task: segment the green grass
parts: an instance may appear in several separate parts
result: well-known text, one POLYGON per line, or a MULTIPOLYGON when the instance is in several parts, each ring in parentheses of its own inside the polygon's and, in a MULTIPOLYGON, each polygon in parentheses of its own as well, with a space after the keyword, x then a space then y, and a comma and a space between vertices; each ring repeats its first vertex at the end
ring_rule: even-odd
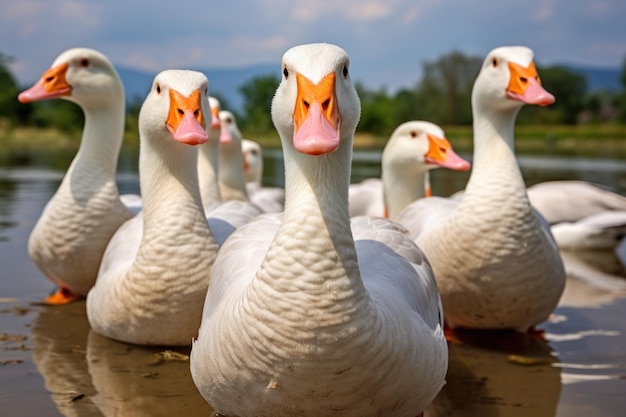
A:
MULTIPOLYGON (((520 154, 540 154, 619 158, 626 159, 626 125, 610 124, 596 125, 567 126, 559 125, 524 125, 516 127, 516 151, 520 154)), ((8 129, 0 125, 0 163, 14 155, 45 151, 71 151, 78 149, 81 132, 62 132, 52 129, 18 128, 8 129)), ((472 153, 472 126, 444 126, 444 131, 457 152, 464 153, 472 153)), ((355 148, 366 149, 382 149, 389 138, 365 133, 358 133, 355 139, 355 148)), ((281 147, 277 133, 272 132, 262 135, 247 136, 244 131, 244 136, 257 141, 263 146, 269 148, 281 147)), ((138 147, 137 132, 127 132, 122 145, 133 150, 138 147)))

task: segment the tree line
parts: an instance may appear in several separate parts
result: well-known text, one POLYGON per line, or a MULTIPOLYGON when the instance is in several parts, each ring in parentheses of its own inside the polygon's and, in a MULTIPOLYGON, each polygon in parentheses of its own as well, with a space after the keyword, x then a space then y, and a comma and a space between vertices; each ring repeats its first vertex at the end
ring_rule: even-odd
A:
MULTIPOLYGON (((422 76, 412 88, 404 88, 392 93, 383 88, 373 90, 356 81, 356 87, 361 100, 362 111, 358 132, 379 135, 388 135, 398 125, 408 120, 424 119, 442 125, 470 125, 472 121, 470 98, 472 86, 484 58, 453 51, 433 61, 427 61, 422 64, 422 76)), ((523 108, 517 119, 517 124, 561 124, 572 125, 580 123, 626 123, 626 61, 625 57, 620 74, 621 90, 617 92, 608 91, 588 92, 585 77, 562 66, 537 66, 543 84, 557 99, 554 105, 540 109, 530 105, 523 108)), ((26 86, 19 86, 9 68, 11 57, 0 52, 0 127, 32 126, 42 128, 54 128, 64 132, 74 132, 82 129, 83 118, 81 110, 75 104, 62 100, 46 101, 24 104, 17 102, 17 94, 26 86)), ((274 132, 270 114, 271 101, 279 81, 278 76, 269 75, 253 78, 241 86, 239 90, 244 101, 241 112, 235 112, 241 129, 247 135, 266 135, 274 132)), ((141 101, 137 100, 127 105, 127 131, 136 132, 137 116, 141 101)), ((218 96, 224 108, 229 108, 226 98, 218 96)))

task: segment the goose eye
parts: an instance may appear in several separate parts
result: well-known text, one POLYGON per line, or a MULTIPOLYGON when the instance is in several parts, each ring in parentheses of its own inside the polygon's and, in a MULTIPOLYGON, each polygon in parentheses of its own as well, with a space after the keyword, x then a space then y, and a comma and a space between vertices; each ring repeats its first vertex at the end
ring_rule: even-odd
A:
POLYGON ((343 76, 346 77, 348 76, 348 70, 347 66, 344 66, 343 69, 343 76))
POLYGON ((289 74, 289 72, 287 68, 285 66, 283 69, 283 74, 286 80, 288 78, 289 74))
POLYGON ((160 94, 161 92, 161 88, 159 84, 156 85, 156 90, 157 94, 160 94))
POLYGON ((204 93, 207 97, 208 95, 208 88, 206 87, 205 86, 204 93))
POLYGON ((90 60, 88 58, 84 58, 80 60, 80 66, 83 67, 88 67, 90 64, 90 60))
POLYGON ((416 138, 418 135, 419 134, 415 131, 411 131, 410 134, 411 138, 416 138))
POLYGON ((492 65, 494 68, 498 66, 498 60, 497 58, 493 58, 492 61, 492 65))

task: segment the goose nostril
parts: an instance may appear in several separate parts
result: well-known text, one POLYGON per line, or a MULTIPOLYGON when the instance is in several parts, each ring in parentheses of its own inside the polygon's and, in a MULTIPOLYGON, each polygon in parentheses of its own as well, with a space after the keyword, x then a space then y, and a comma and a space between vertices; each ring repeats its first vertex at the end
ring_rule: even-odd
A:
POLYGON ((327 110, 330 104, 330 99, 325 100, 322 104, 322 107, 324 111, 327 110))
POLYGON ((178 114, 183 115, 184 115, 184 111, 182 109, 178 108, 177 110, 178 114))
POLYGON ((523 83, 527 83, 528 81, 529 80, 525 77, 520 77, 520 81, 523 83))

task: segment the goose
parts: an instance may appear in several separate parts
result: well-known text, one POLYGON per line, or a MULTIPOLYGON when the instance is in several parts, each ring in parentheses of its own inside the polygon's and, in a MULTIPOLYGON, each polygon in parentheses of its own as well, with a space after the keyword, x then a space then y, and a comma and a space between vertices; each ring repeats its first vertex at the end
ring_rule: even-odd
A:
POLYGON ((589 182, 577 180, 556 180, 536 184, 528 188, 528 196, 531 203, 551 226, 551 231, 560 249, 571 250, 615 250, 626 235, 626 197, 589 182))
POLYGON ((219 115, 221 108, 219 100, 212 96, 208 96, 209 104, 211 111, 211 122, 209 132, 209 139, 205 144, 199 145, 197 166, 198 172, 199 184, 202 202, 205 207, 211 207, 212 205, 222 203, 221 195, 217 186, 218 154, 215 149, 219 141, 221 130, 219 115))
POLYGON ((487 55, 474 84, 472 95, 474 142, 473 168, 463 195, 458 199, 431 198, 418 200, 405 208, 396 220, 406 227, 433 266, 444 307, 446 322, 450 329, 460 327, 474 329, 508 329, 520 332, 526 332, 547 319, 557 304, 565 285, 565 271, 556 245, 545 222, 530 205, 521 173, 514 152, 514 124, 517 113, 524 104, 549 105, 555 98, 541 86, 534 62, 533 51, 525 46, 496 48, 487 55))
POLYGON ((207 95, 208 80, 202 73, 184 70, 166 70, 157 75, 139 113, 140 154, 139 170, 143 209, 139 214, 122 225, 111 239, 104 254, 96 282, 87 295, 86 306, 88 320, 93 330, 100 335, 119 341, 141 345, 189 345, 200 324, 203 301, 209 283, 211 268, 218 249, 218 243, 208 226, 201 200, 197 174, 198 146, 209 141, 205 119, 210 113, 207 95))
POLYGON ((250 202, 247 192, 243 168, 243 159, 241 147, 242 135, 238 128, 234 114, 226 110, 220 110, 216 112, 219 125, 219 137, 217 149, 211 144, 202 145, 206 154, 208 146, 214 147, 209 151, 217 156, 211 159, 211 163, 205 165, 204 172, 214 172, 205 178, 213 178, 212 183, 206 181, 203 185, 205 194, 208 189, 212 189, 215 194, 210 201, 203 200, 206 215, 210 226, 220 246, 232 232, 263 212, 261 208, 250 202))
POLYGON ((527 188, 528 196, 532 205, 540 212, 547 222, 551 225, 564 222, 574 223, 585 218, 602 212, 621 211, 626 211, 626 197, 589 182, 578 180, 556 180, 538 183, 527 188))
POLYGON ((441 127, 428 121, 415 120, 402 123, 393 131, 383 150, 381 164, 381 179, 369 178, 361 182, 350 186, 349 196, 351 216, 365 215, 384 216, 395 220, 403 208, 417 199, 431 196, 427 174, 432 169, 440 167, 463 171, 469 170, 470 164, 456 154, 441 127))
POLYGON ((348 191, 354 135, 360 114, 360 103, 349 75, 349 57, 343 49, 333 44, 309 44, 292 47, 283 55, 281 81, 272 102, 272 118, 280 136, 284 154, 286 193, 285 211, 280 214, 263 214, 234 232, 222 246, 215 263, 198 336, 193 344, 190 359, 191 375, 198 390, 217 413, 230 416, 355 416, 416 416, 431 402, 443 385, 447 366, 447 345, 443 333, 440 301, 430 265, 399 224, 384 219, 365 217, 349 220, 348 191))
POLYGON ((442 167, 454 170, 465 171, 469 170, 470 164, 455 153, 450 143, 445 137, 444 131, 438 126, 426 121, 410 121, 402 124, 395 129, 386 145, 382 155, 382 176, 385 216, 395 220, 403 209, 412 202, 428 196, 426 175, 431 169, 442 167))
POLYGON ((242 139, 242 150, 244 162, 244 172, 246 180, 246 187, 252 203, 261 208, 263 212, 269 213, 276 212, 280 212, 284 210, 285 193, 283 188, 279 187, 262 186, 263 166, 263 154, 261 145, 257 142, 249 139, 242 139))
POLYGON ((244 138, 242 141, 242 150, 244 166, 244 174, 248 190, 251 184, 255 186, 254 188, 260 187, 262 183, 263 169, 263 155, 261 145, 257 142, 253 140, 244 138))
POLYGON ((232 200, 249 201, 249 197, 247 191, 244 170, 244 162, 242 152, 242 135, 238 127, 234 113, 227 110, 221 110, 219 113, 219 119, 221 127, 219 154, 220 165, 219 174, 219 183, 220 193, 223 200, 228 201, 232 200))
POLYGON ((107 244, 119 226, 134 215, 120 200, 116 180, 117 160, 122 140, 125 116, 124 91, 121 81, 114 67, 105 55, 92 49, 82 48, 72 48, 60 54, 36 84, 19 94, 18 99, 23 103, 55 98, 62 98, 78 104, 84 112, 85 121, 80 146, 59 187, 44 209, 29 237, 28 252, 33 261, 43 274, 58 286, 58 290, 43 301, 49 304, 64 304, 81 297, 85 297, 95 281, 100 263, 107 244))

